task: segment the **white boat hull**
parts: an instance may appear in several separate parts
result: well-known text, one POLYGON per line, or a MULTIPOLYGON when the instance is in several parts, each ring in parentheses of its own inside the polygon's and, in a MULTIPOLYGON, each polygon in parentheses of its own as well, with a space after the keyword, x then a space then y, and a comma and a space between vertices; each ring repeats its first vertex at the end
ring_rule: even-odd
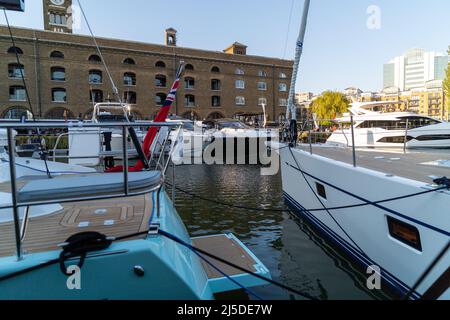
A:
MULTIPOLYGON (((325 211, 316 211, 312 209, 324 209, 317 197, 316 183, 322 184, 326 191, 326 199, 319 198, 327 208, 352 205, 364 203, 361 199, 376 201, 412 194, 423 191, 430 187, 424 183, 392 176, 362 168, 358 168, 296 149, 283 148, 279 152, 281 157, 283 186, 284 195, 287 202, 294 211, 308 220, 329 239, 350 255, 356 261, 365 267, 375 265, 381 268, 381 275, 387 285, 401 294, 406 294, 449 241, 450 219, 448 212, 450 201, 450 192, 437 192, 384 204, 391 212, 371 205, 354 208, 330 211, 332 217, 325 211), (419 229, 422 251, 417 250, 393 238, 390 234, 387 220, 388 216, 419 229), (312 188, 306 183, 305 176, 312 188)), ((447 269, 450 264, 450 251, 444 257, 422 284, 413 298, 419 298, 447 269)), ((450 299, 450 289, 448 289, 441 299, 450 299)))
MULTIPOLYGON (((52 176, 58 175, 75 174, 81 174, 94 173, 95 169, 80 166, 48 161, 39 160, 30 158, 25 158, 15 157, 16 174, 16 178, 28 177, 31 176, 47 176, 47 168, 52 176)), ((0 183, 6 182, 10 181, 10 172, 9 159, 7 155, 4 153, 0 155, 0 183)))

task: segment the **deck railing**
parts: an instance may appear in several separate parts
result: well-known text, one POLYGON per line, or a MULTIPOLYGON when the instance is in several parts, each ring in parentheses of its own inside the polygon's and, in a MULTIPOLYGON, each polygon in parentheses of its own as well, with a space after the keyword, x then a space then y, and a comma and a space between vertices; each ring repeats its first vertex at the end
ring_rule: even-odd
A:
MULTIPOLYGON (((356 126, 357 123, 351 115, 350 121, 344 124, 342 123, 337 123, 335 119, 307 119, 300 124, 298 137, 297 141, 305 144, 309 146, 309 151, 312 155, 314 145, 326 143, 329 138, 333 135, 343 135, 345 142, 345 146, 352 149, 353 166, 357 166, 356 160, 357 158, 356 154, 359 147, 365 148, 368 146, 358 146, 355 136, 356 132, 358 136, 364 135, 356 126), (324 131, 324 127, 329 129, 324 131), (327 123, 327 125, 322 125, 323 123, 327 123), (329 124, 334 123, 334 126, 329 124)), ((407 145, 409 141, 409 131, 418 127, 411 127, 408 119, 406 119, 404 127, 397 126, 388 129, 384 127, 362 128, 367 130, 376 129, 390 130, 389 134, 395 133, 395 131, 402 135, 397 147, 402 149, 403 153, 407 154, 407 145)), ((442 130, 434 130, 437 132, 442 132, 442 130)), ((368 136, 374 133, 366 133, 368 136)), ((432 132, 433 130, 427 130, 427 132, 432 132)))
MULTIPOLYGON (((159 202, 159 193, 161 192, 164 182, 166 173, 171 160, 171 152, 166 153, 165 150, 170 139, 171 129, 175 129, 181 134, 182 123, 175 122, 159 123, 147 122, 131 123, 127 122, 121 123, 89 123, 77 122, 61 123, 37 122, 18 123, 0 123, 0 128, 7 130, 9 164, 10 174, 10 183, 12 204, 0 206, 0 210, 13 210, 13 217, 15 238, 17 255, 17 259, 21 260, 23 256, 22 251, 22 244, 28 224, 30 207, 67 203, 93 201, 139 196, 158 191, 157 208, 158 218, 160 213, 159 202), (149 160, 150 170, 156 170, 161 172, 161 180, 159 184, 150 188, 135 192, 130 192, 129 185, 129 174, 128 170, 123 170, 123 193, 104 195, 95 195, 87 197, 58 199, 50 201, 41 201, 19 202, 17 186, 17 178, 15 160, 15 149, 14 130, 49 129, 69 129, 74 127, 81 128, 118 128, 122 130, 122 147, 123 167, 128 168, 129 164, 128 141, 129 133, 128 129, 137 127, 154 128, 159 128, 158 133, 151 150, 151 159, 149 160), (23 220, 21 225, 19 211, 21 207, 25 209, 23 220), (162 128, 167 128, 163 137, 162 128)), ((172 148, 178 140, 178 136, 172 143, 172 148)))

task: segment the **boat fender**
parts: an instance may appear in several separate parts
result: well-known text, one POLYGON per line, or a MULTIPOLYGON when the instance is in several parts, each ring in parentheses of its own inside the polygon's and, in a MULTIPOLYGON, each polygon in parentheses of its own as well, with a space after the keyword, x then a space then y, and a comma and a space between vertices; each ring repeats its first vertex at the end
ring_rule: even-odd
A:
POLYGON ((75 257, 79 257, 80 259, 77 265, 80 269, 83 267, 87 254, 91 252, 99 251, 104 250, 110 247, 111 243, 113 242, 113 238, 109 238, 102 234, 97 232, 82 232, 84 233, 79 233, 72 236, 64 243, 60 245, 63 249, 59 257, 59 262, 62 273, 69 276, 73 275, 67 272, 66 261, 75 257))

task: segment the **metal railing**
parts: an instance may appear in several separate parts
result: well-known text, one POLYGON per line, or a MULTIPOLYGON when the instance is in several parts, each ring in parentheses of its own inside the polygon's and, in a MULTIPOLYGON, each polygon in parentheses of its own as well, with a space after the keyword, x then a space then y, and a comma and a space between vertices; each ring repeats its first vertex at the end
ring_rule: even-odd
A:
MULTIPOLYGON (((340 123, 336 123, 335 119, 308 119, 303 122, 299 131, 298 141, 302 141, 308 145, 309 153, 313 154, 314 146, 320 143, 325 143, 333 135, 337 135, 341 134, 344 137, 345 141, 344 145, 352 150, 352 163, 355 168, 357 165, 357 148, 376 147, 374 146, 358 146, 356 136, 356 132, 359 137, 365 133, 359 132, 364 129, 368 130, 375 129, 387 130, 389 129, 376 127, 374 128, 356 128, 357 121, 354 120, 353 116, 350 116, 350 122, 344 124, 340 123), (319 125, 326 122, 327 123, 335 123, 334 130, 322 131, 323 127, 334 127, 329 125, 319 125), (306 133, 308 137, 304 137, 306 133), (305 138, 307 138, 306 143, 305 138)), ((406 119, 404 127, 396 127, 395 130, 402 135, 401 143, 400 143, 394 148, 402 148, 403 154, 407 153, 409 138, 409 133, 412 128, 408 119, 406 119)), ((390 137, 394 133, 392 129, 387 133, 391 134, 387 137, 390 137)), ((433 131, 440 132, 444 130, 439 130, 427 130, 427 132, 433 131)), ((367 133, 368 136, 374 133, 367 133)), ((393 147, 392 144, 391 146, 383 146, 386 147, 393 147)))
POLYGON ((167 154, 163 149, 167 147, 170 137, 171 129, 178 129, 178 137, 172 141, 172 149, 176 143, 181 133, 182 123, 175 122, 161 123, 146 122, 134 123, 59 123, 37 122, 31 122, 27 123, 0 123, 0 127, 7 130, 10 177, 11 196, 12 204, 0 206, 0 210, 7 210, 12 209, 13 213, 13 219, 17 260, 23 259, 22 247, 22 243, 25 237, 28 224, 30 207, 68 203, 104 200, 139 196, 158 191, 157 208, 158 219, 160 216, 160 204, 159 195, 164 185, 165 177, 171 158, 171 151, 167 154), (85 128, 121 128, 123 146, 122 150, 123 162, 123 167, 127 170, 123 170, 123 192, 121 193, 96 195, 84 197, 66 198, 48 201, 37 201, 19 202, 16 177, 15 152, 14 130, 37 129, 49 129, 53 128, 64 129, 74 128, 72 127, 85 128), (158 185, 134 192, 130 192, 129 186, 128 153, 127 143, 128 139, 128 129, 135 127, 153 127, 159 129, 157 137, 151 148, 151 158, 149 162, 150 167, 149 170, 156 170, 161 172, 161 179, 158 185), (21 207, 25 209, 23 220, 21 225, 19 211, 21 207), (166 136, 162 136, 162 128, 169 128, 166 132, 166 136), (159 146, 163 146, 162 150, 158 150, 159 146))

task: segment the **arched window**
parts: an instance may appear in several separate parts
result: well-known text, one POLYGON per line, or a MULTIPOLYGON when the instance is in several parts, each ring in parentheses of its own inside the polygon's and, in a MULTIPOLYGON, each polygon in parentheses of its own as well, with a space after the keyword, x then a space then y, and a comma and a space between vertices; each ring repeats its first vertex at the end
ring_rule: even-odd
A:
POLYGON ((89 95, 90 93, 90 102, 99 103, 103 102, 104 95, 102 90, 94 89, 95 90, 90 90, 89 95))
POLYGON ((25 87, 21 86, 11 86, 9 89, 9 100, 12 101, 26 101, 27 99, 25 87))
POLYGON ((52 91, 52 102, 63 103, 67 102, 67 100, 66 89, 62 88, 53 88, 52 91))
POLYGON ((193 95, 188 95, 190 94, 186 95, 185 96, 185 107, 193 107, 197 106, 195 104, 195 96, 193 95))
POLYGON ((34 117, 33 116, 32 114, 27 108, 19 106, 20 107, 14 107, 9 109, 3 114, 3 118, 5 119, 16 120, 20 119, 23 117, 25 117, 25 119, 30 120, 34 117))
POLYGON ((168 35, 167 40, 167 44, 170 46, 175 44, 176 43, 176 39, 174 35, 168 35))
POLYGON ((211 106, 214 107, 220 107, 221 105, 221 97, 219 96, 212 96, 211 101, 211 106))
POLYGON ((244 75, 245 73, 243 69, 239 68, 238 67, 235 71, 235 74, 238 75, 244 75))
POLYGON ((163 93, 157 93, 155 97, 155 101, 157 106, 161 106, 163 105, 165 100, 166 100, 167 95, 163 93))
POLYGON ((194 71, 194 66, 191 64, 186 64, 185 69, 185 70, 194 71))
POLYGON ((22 64, 12 63, 8 65, 8 74, 9 78, 20 79, 25 75, 24 72, 24 67, 22 64))
POLYGON ((280 83, 279 86, 279 91, 282 92, 286 92, 287 90, 287 84, 285 83, 280 83))
POLYGON ((162 61, 158 61, 157 63, 156 61, 155 67, 160 68, 165 68, 166 66, 166 64, 162 61))
POLYGON ((59 107, 51 109, 49 112, 47 112, 44 117, 46 119, 52 120, 71 119, 75 119, 75 117, 73 113, 69 110, 65 108, 59 107))
POLYGON ((67 26, 67 18, 65 14, 60 14, 53 12, 52 11, 49 15, 49 20, 50 24, 53 24, 61 26, 67 26))
POLYGON ((185 89, 191 90, 195 89, 195 79, 191 77, 186 77, 185 80, 185 89))
POLYGON ((258 76, 261 77, 267 77, 267 75, 266 71, 262 70, 259 70, 258 72, 258 76))
POLYGON ((95 54, 93 55, 91 55, 88 60, 91 62, 95 62, 98 63, 102 62, 101 57, 95 54))
POLYGON ((212 79, 211 82, 211 90, 216 91, 222 90, 221 89, 221 81, 218 79, 212 79))
POLYGON ((131 65, 135 65, 136 64, 134 59, 130 58, 126 58, 123 62, 123 64, 131 65))
POLYGON ((52 53, 51 51, 50 58, 63 59, 65 58, 63 57, 65 57, 63 53, 59 51, 53 51, 52 53))
POLYGON ((123 97, 124 102, 130 104, 136 104, 137 102, 137 96, 136 92, 132 91, 125 91, 123 97))
POLYGON ((65 72, 65 68, 61 67, 52 67, 51 70, 51 80, 56 81, 65 81, 66 79, 65 72))
POLYGON ((89 73, 89 83, 92 84, 101 84, 103 81, 102 75, 102 71, 98 70, 90 70, 89 73))
POLYGON ((136 84, 136 74, 131 72, 128 72, 124 74, 124 85, 129 86, 135 86, 136 84))
POLYGON ((236 105, 244 105, 246 104, 246 100, 245 97, 239 96, 237 96, 235 100, 236 105))
POLYGON ((16 53, 21 55, 22 54, 24 53, 22 49, 18 47, 13 47, 15 46, 11 47, 7 50, 8 55, 9 54, 16 54, 16 53))
POLYGON ((165 88, 167 85, 167 79, 165 75, 162 75, 160 74, 155 76, 155 86, 158 87, 165 88))
POLYGON ((211 72, 216 73, 220 73, 220 68, 216 66, 214 66, 213 68, 212 66, 211 72))
POLYGON ((208 120, 212 120, 223 119, 225 117, 222 113, 218 112, 213 112, 215 113, 211 113, 207 118, 208 120))
POLYGON ((282 72, 280 72, 279 77, 279 78, 283 79, 287 78, 287 77, 286 73, 282 72))

